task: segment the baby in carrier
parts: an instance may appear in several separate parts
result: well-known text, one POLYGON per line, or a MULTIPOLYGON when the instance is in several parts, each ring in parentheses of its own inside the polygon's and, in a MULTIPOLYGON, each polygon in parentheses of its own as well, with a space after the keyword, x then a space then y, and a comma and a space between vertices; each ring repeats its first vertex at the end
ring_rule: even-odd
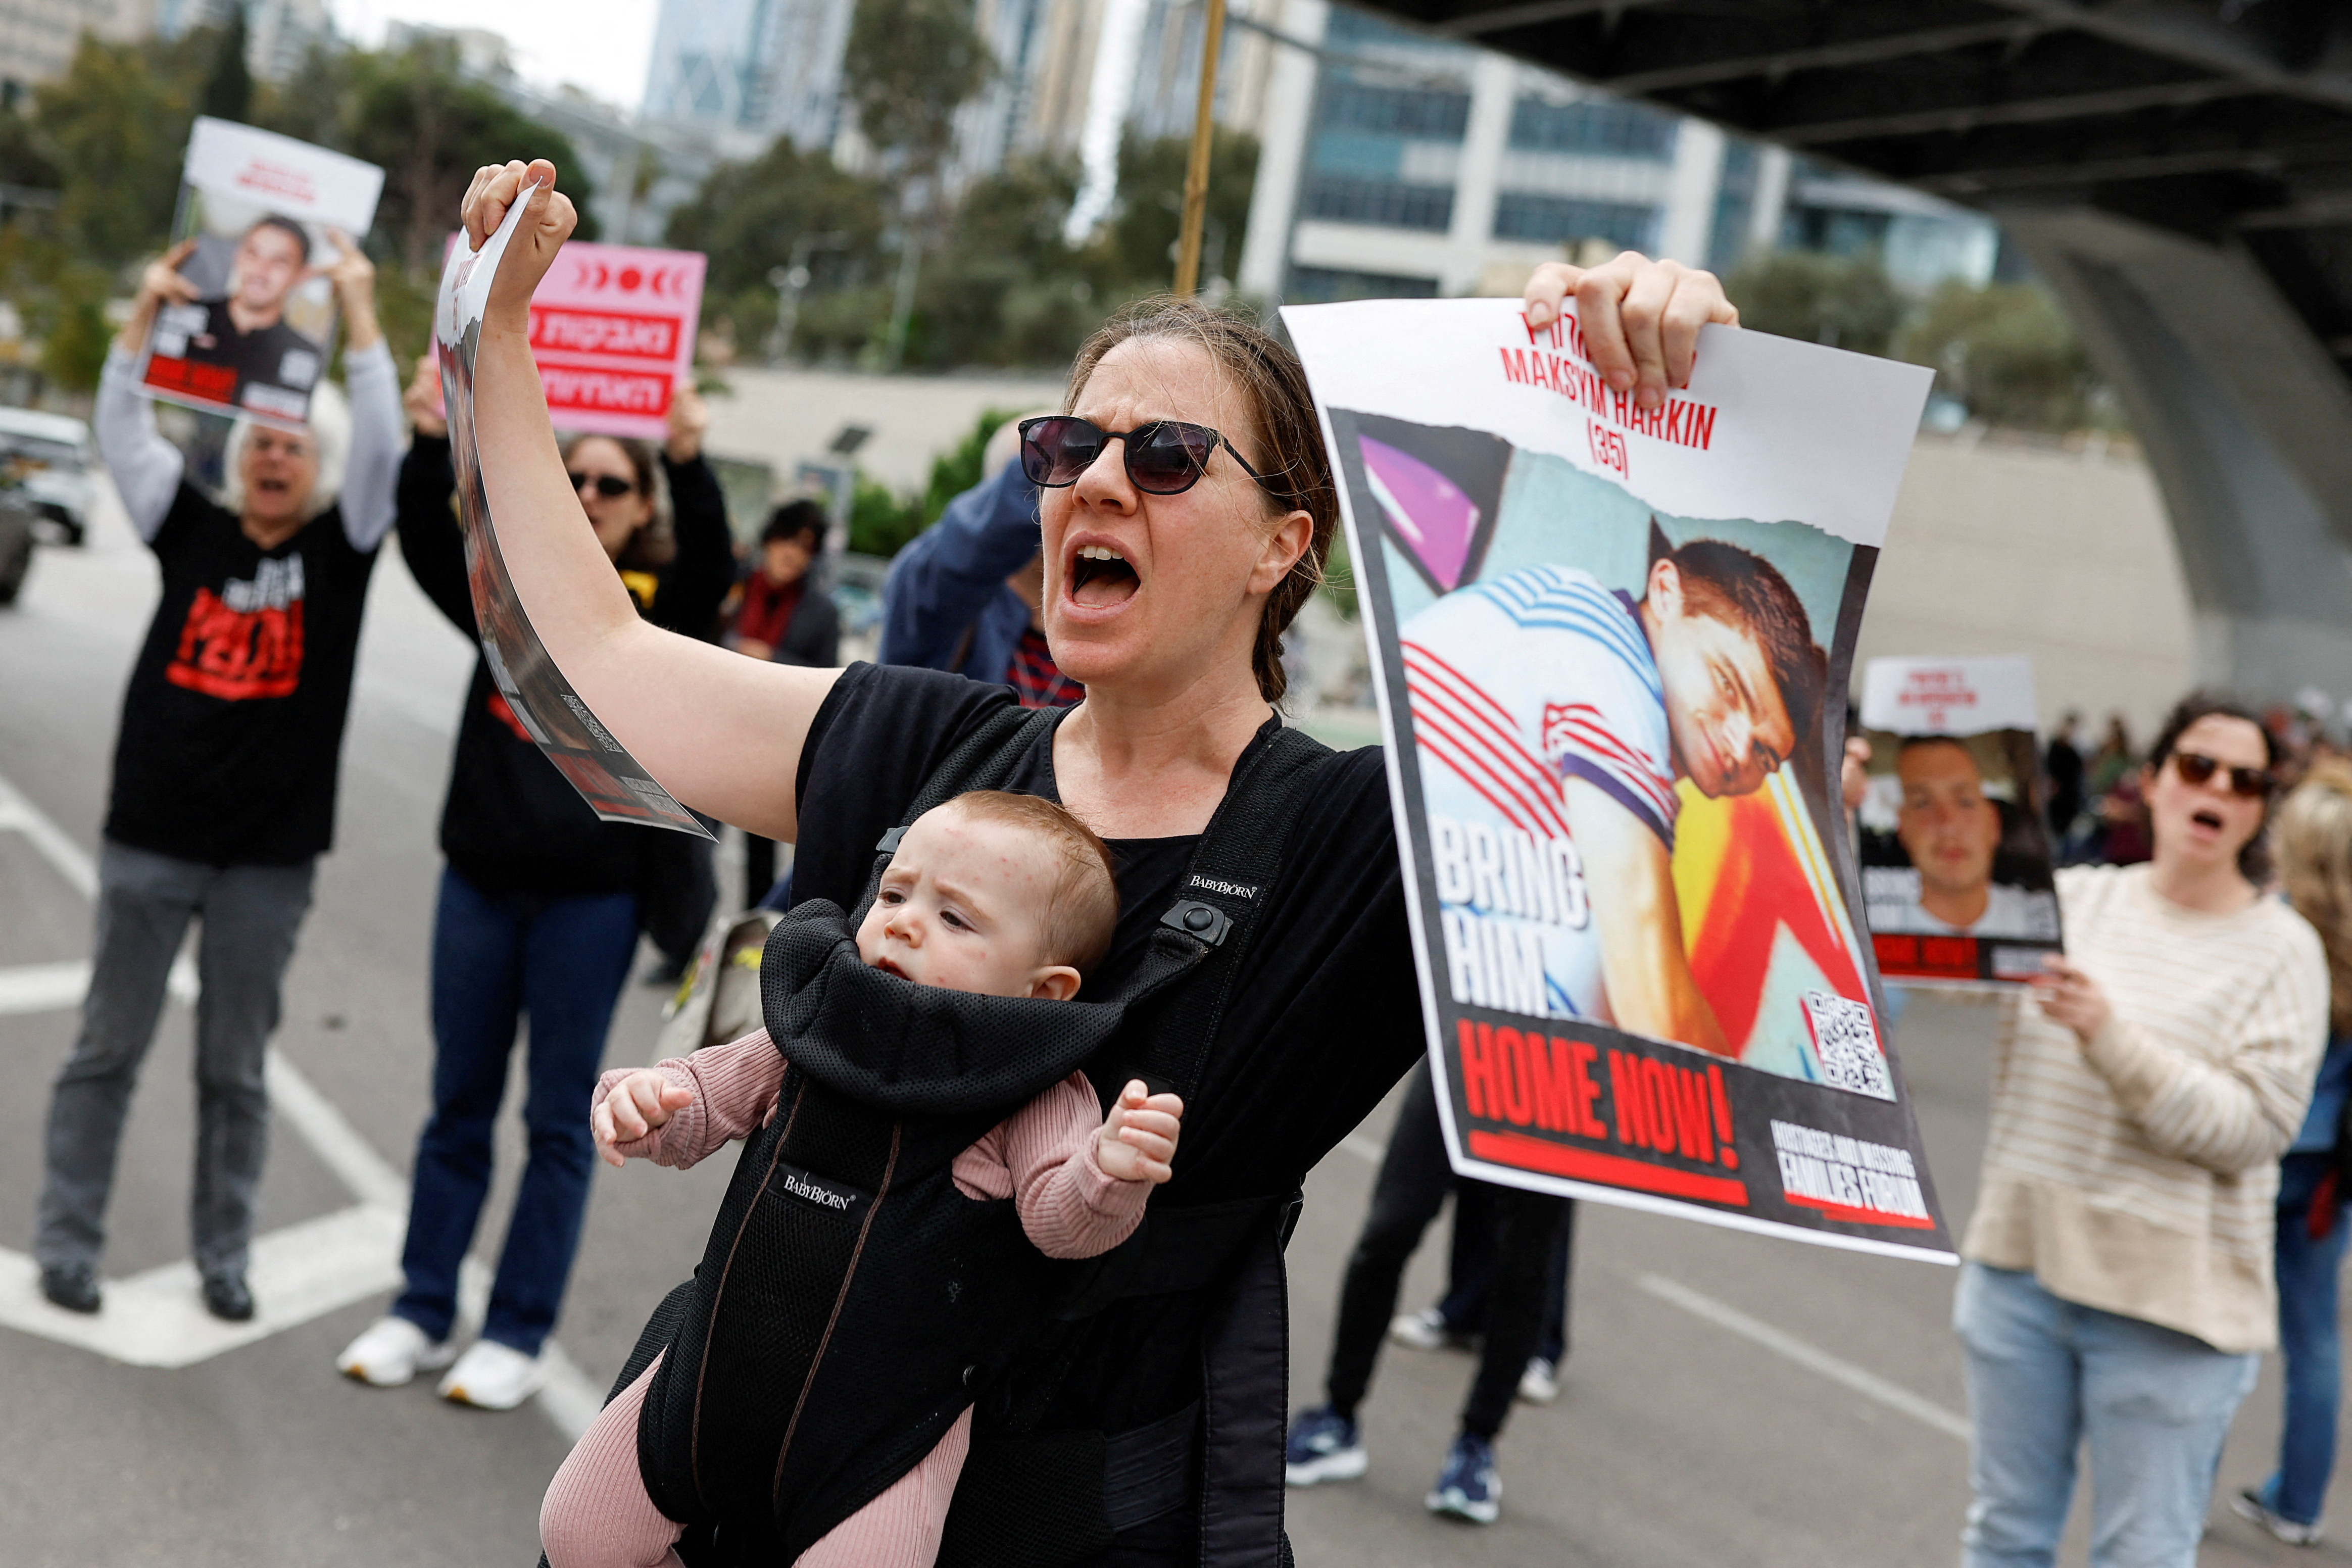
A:
MULTIPOLYGON (((1118 910, 1109 854, 1100 838, 1060 805, 1036 797, 982 791, 959 796, 917 818, 901 837, 855 940, 860 962, 916 984, 999 997, 1069 1000, 1109 947, 1118 910)), ((1012 1199, 1028 1242, 1053 1258, 1093 1258, 1120 1244, 1139 1224, 1150 1187, 1169 1180, 1182 1106, 1130 1081, 1105 1118, 1085 1074, 1073 1071, 953 1157, 953 1186, 969 1200, 1012 1199)), ((606 1072, 591 1108, 594 1140, 614 1165, 634 1156, 684 1169, 775 1117, 787 1063, 765 1031, 651 1068, 606 1072)), ((560 1469, 543 1501, 541 1532, 551 1568, 651 1568, 681 1563, 675 1547, 685 1527, 656 1508, 640 1467, 639 1418, 660 1357, 605 1407, 560 1469)), ((970 1408, 914 1467, 798 1556, 802 1566, 931 1564, 969 1444, 970 1408)))

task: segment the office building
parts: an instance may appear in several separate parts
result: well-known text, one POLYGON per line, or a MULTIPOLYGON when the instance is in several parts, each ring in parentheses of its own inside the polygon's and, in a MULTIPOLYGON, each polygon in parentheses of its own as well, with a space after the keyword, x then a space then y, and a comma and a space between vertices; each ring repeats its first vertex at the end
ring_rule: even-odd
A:
POLYGON ((1721 271, 1756 247, 1790 245, 1845 254, 1877 248, 1899 286, 1923 290, 1947 276, 1984 282, 1995 268, 1999 231, 1984 217, 1916 193, 1815 167, 1780 150, 1730 138, 1706 123, 1606 96, 1495 53, 1412 31, 1326 0, 1281 0, 1276 28, 1290 41, 1273 67, 1258 177, 1237 282, 1250 293, 1299 302, 1351 298, 1512 293, 1541 260, 1629 247, 1721 271))
POLYGON ((692 129, 709 136, 728 157, 751 157, 784 134, 804 148, 829 147, 839 132, 841 63, 856 0, 663 0, 640 117, 648 123, 692 129))
POLYGON ((152 0, 13 0, 0 6, 0 101, 12 107, 33 88, 63 73, 85 30, 113 40, 138 37, 152 26, 152 0))

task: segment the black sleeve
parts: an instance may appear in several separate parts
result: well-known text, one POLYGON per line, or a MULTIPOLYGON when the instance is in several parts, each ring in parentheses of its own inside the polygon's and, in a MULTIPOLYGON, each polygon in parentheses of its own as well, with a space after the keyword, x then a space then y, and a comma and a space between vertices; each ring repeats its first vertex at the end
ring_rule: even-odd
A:
POLYGON ((395 492, 397 530, 401 553, 413 578, 432 602, 469 640, 478 637, 478 625, 466 570, 462 533, 453 505, 456 481, 447 438, 416 435, 399 471, 395 492))
POLYGON ((684 464, 673 464, 666 456, 661 459, 668 484, 677 554, 664 572, 647 618, 663 626, 704 640, 717 639, 719 610, 734 581, 736 565, 724 497, 714 470, 699 456, 684 464))
POLYGON ((967 734, 1014 698, 1010 689, 938 671, 859 663, 850 667, 832 688, 814 721, 803 747, 796 787, 800 826, 793 877, 793 898, 828 897, 848 909, 862 893, 876 841, 898 821, 925 783, 967 734))
POLYGON ((776 662, 830 668, 838 663, 840 615, 829 595, 813 590, 803 595, 772 658, 776 662))
POLYGON ((1288 1189, 1361 1121, 1427 1048, 1385 767, 1379 747, 1345 753, 1328 765, 1292 840, 1227 1005, 1219 1048, 1198 1090, 1204 1112, 1184 1129, 1195 1173, 1186 1202, 1212 1202, 1288 1189))

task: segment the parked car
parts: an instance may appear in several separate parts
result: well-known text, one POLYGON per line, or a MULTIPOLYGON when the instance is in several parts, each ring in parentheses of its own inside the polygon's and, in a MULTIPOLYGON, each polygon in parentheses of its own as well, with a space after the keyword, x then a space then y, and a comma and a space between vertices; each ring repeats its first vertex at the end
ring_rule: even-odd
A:
POLYGON ((90 431, 84 420, 16 407, 0 407, 0 479, 11 479, 24 500, 69 544, 83 544, 92 500, 94 456, 90 431))
POLYGON ((27 575, 34 553, 35 531, 39 515, 16 489, 0 489, 0 606, 14 604, 27 575))

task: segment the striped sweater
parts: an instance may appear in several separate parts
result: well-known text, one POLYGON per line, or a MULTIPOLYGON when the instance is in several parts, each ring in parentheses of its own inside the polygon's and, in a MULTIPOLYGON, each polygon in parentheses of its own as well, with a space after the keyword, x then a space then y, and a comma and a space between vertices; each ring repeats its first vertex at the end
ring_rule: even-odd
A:
POLYGON ((2110 1023, 2085 1044, 2026 996, 2009 1005, 1995 1057, 1991 1121, 1978 1201, 1961 1250, 1974 1262, 2031 1272, 2059 1299, 2172 1328, 2231 1353, 2271 1349, 2277 1342, 2272 1241, 2279 1157, 2299 1128, 2325 1044, 2329 980, 2317 934, 2283 901, 2265 898, 2233 914, 2200 914, 2161 898, 2144 867, 2062 869, 2057 878, 2068 956, 2099 984, 2114 1008, 2110 1023))

